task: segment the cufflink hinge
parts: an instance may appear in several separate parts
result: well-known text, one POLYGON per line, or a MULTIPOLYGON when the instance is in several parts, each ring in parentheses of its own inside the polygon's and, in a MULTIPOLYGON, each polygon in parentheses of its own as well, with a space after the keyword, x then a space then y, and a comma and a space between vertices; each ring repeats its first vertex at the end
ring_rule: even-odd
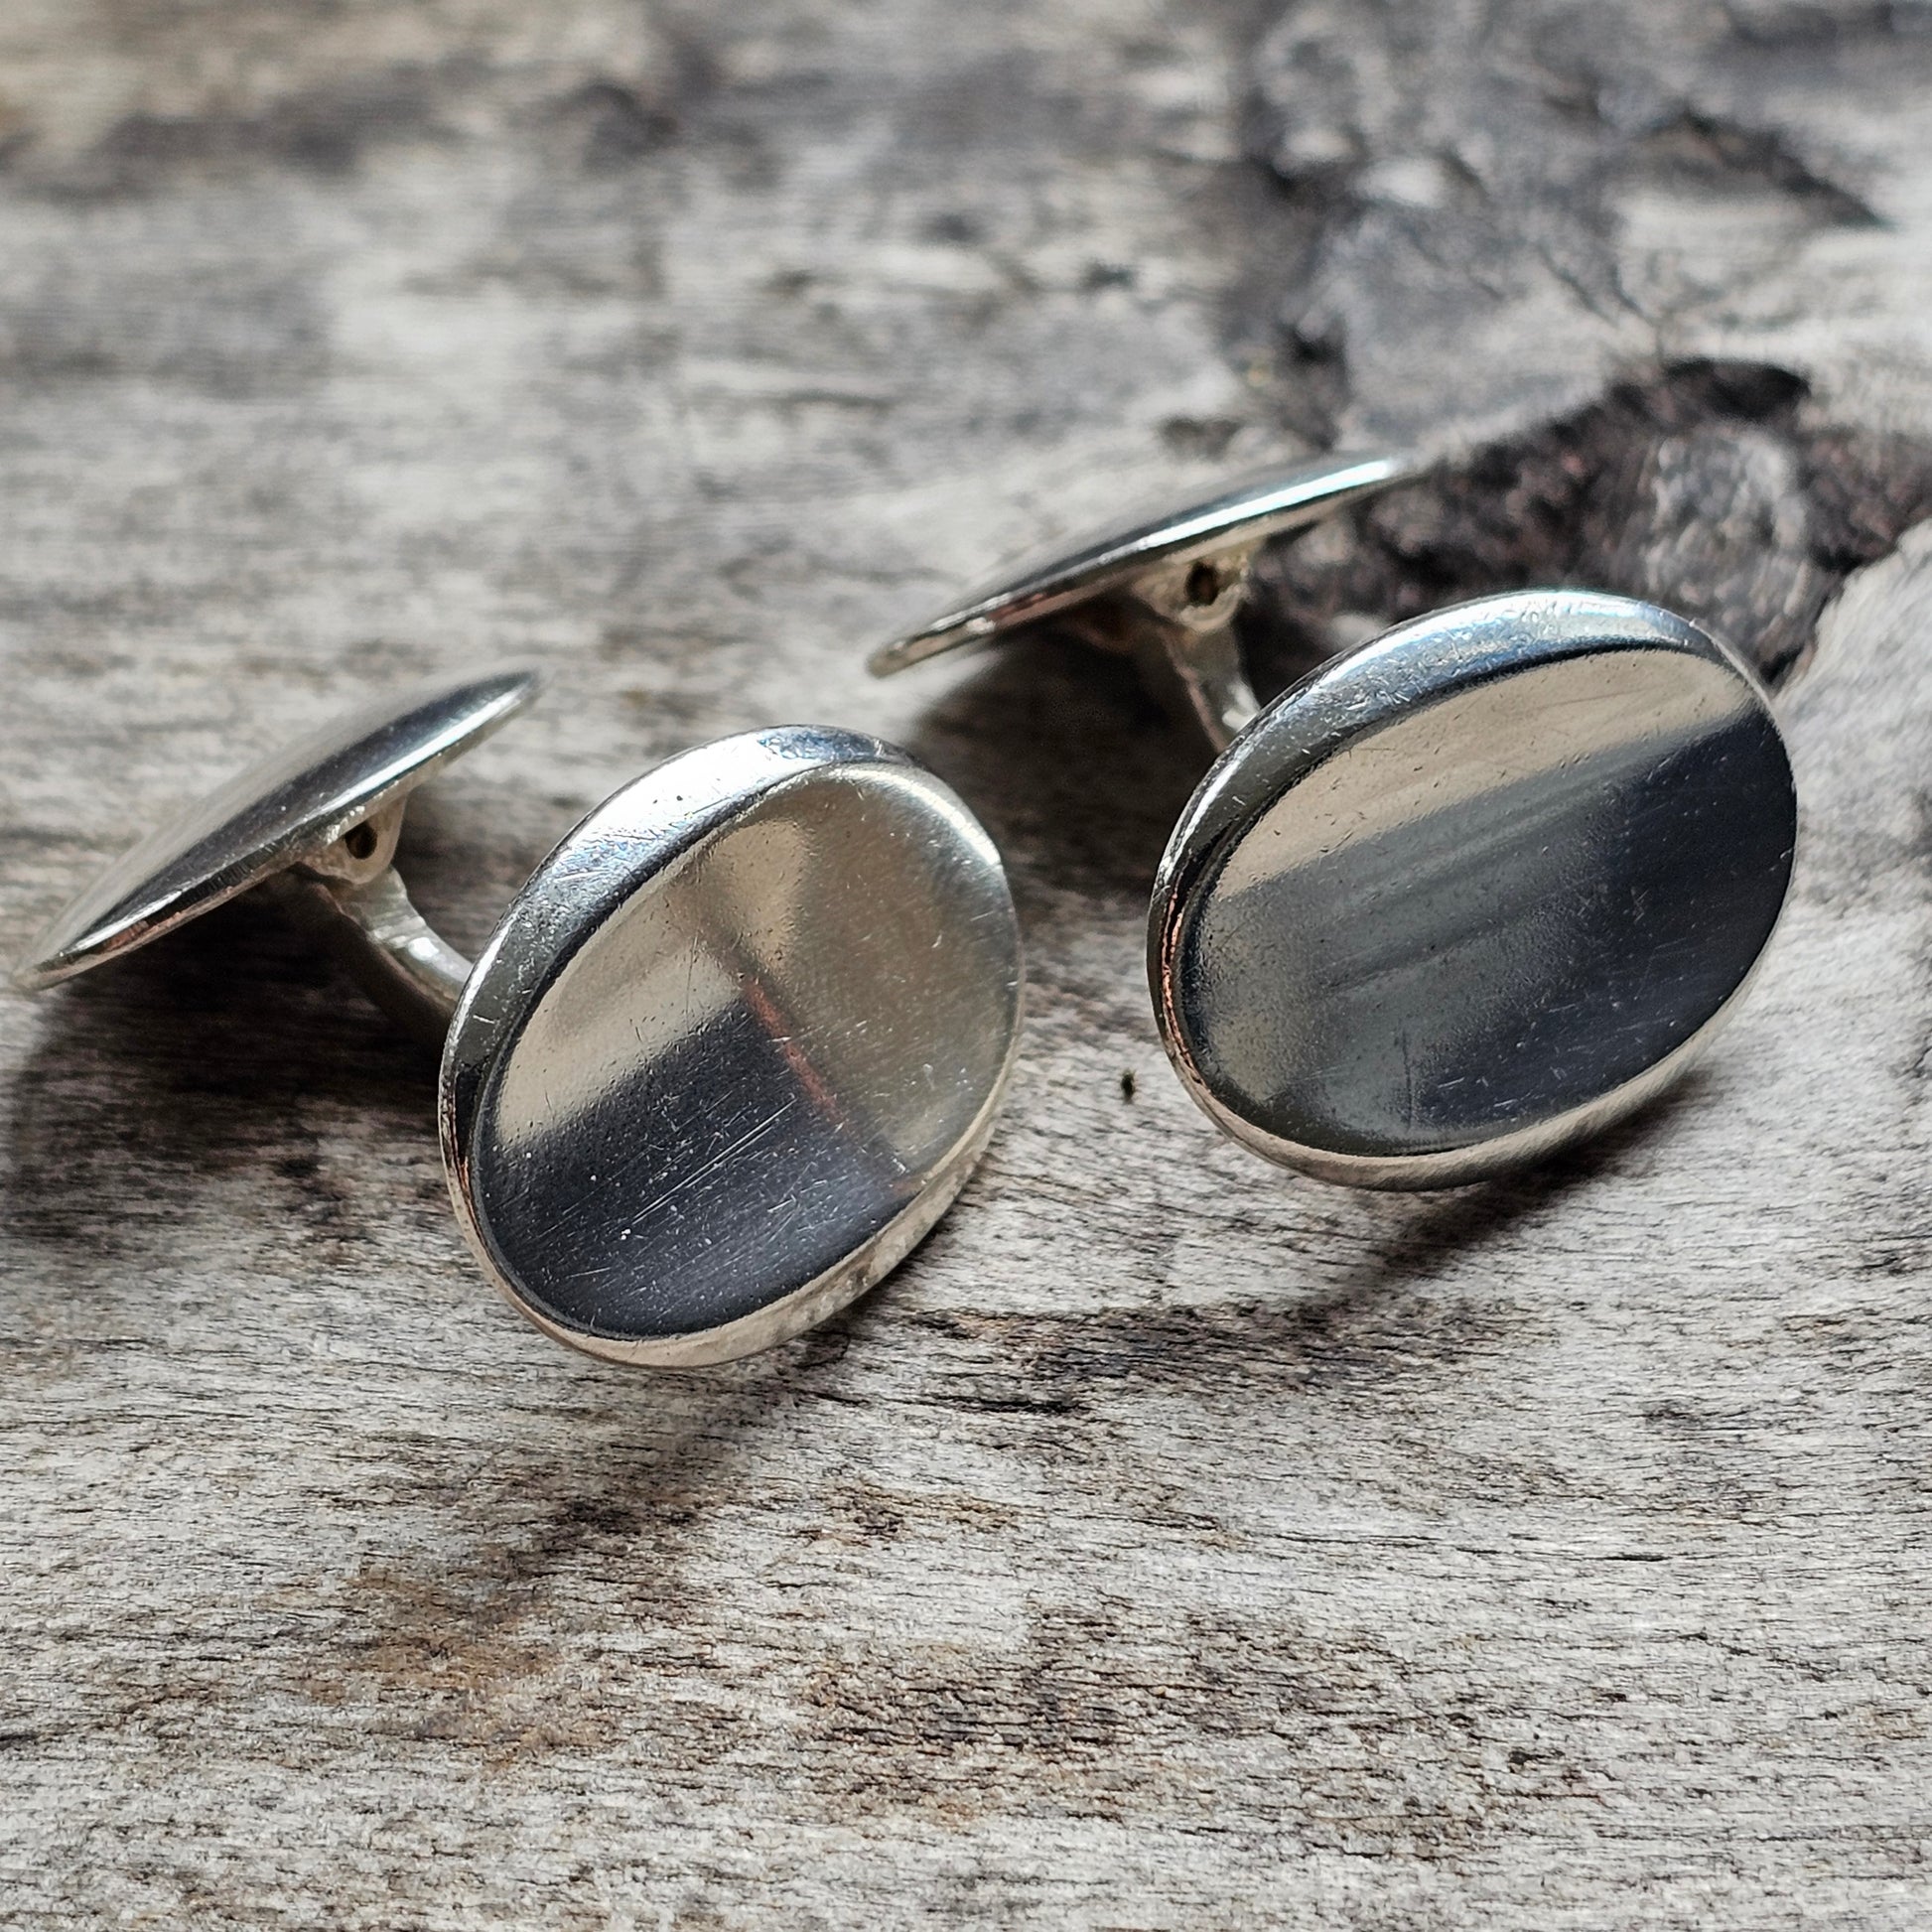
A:
POLYGON ((407 801, 407 796, 396 798, 318 852, 303 859, 270 883, 284 910, 313 939, 325 946, 383 1013, 415 1035, 440 1046, 472 969, 471 962, 437 934, 414 904, 393 860, 407 801))
POLYGON ((1244 668, 1235 625, 1249 588, 1257 542, 1204 557, 1169 562, 1142 575, 1126 589, 1098 599, 1069 615, 1064 625, 1093 646, 1131 656, 1150 690, 1175 716, 1200 728, 1215 751, 1223 750, 1261 708, 1244 668))

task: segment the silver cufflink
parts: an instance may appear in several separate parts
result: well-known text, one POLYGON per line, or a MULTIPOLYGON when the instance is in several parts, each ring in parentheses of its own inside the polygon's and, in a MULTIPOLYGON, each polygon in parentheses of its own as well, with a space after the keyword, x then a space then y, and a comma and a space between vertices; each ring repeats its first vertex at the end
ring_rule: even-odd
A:
POLYGON ((619 791, 566 835, 512 899, 473 968, 416 911, 391 861, 409 792, 523 708, 539 684, 530 670, 436 682, 356 711, 240 775, 116 862, 53 923, 15 980, 44 988, 145 944, 240 893, 264 887, 343 958, 383 1008, 443 1045, 437 1113, 451 1192, 463 1230, 486 1274, 530 1320, 555 1338, 610 1361, 670 1366, 729 1361, 798 1334, 865 1292, 902 1259, 950 1205, 988 1142, 1016 1051, 1023 970, 1015 910, 997 851, 955 793, 901 752, 855 733, 794 727, 733 737, 674 758, 619 791))
POLYGON ((1220 754, 1171 836, 1149 907, 1149 978, 1160 1035, 1186 1088, 1221 1129, 1267 1158, 1334 1181, 1381 1187, 1440 1187, 1483 1178, 1540 1159, 1627 1116, 1683 1074, 1736 1006, 1779 919, 1797 836, 1795 790, 1785 746, 1760 681, 1725 647, 1684 619, 1633 599, 1543 590, 1485 599, 1406 622, 1326 663, 1263 709, 1250 693, 1231 626, 1257 545, 1414 475, 1407 458, 1363 454, 1265 478, 1024 568, 873 656, 879 674, 1051 617, 1090 641, 1134 653, 1159 691, 1203 728, 1220 754))

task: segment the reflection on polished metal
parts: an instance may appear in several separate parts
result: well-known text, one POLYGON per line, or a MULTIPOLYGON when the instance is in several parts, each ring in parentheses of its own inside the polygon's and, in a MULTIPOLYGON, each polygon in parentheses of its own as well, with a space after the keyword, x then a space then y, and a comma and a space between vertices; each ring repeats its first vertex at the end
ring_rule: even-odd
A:
POLYGON ((1199 725, 1217 751, 1226 746, 1260 709, 1240 661, 1234 628, 1255 553, 1265 541, 1343 510, 1417 474, 1417 461, 1404 453, 1340 453, 1307 466, 1252 475, 1211 496, 1144 518, 1109 534, 1015 565, 991 586, 961 601, 872 655, 873 673, 887 676, 941 652, 992 639, 1051 617, 1099 647, 1133 656, 1163 701, 1199 725))
POLYGON ((1408 622, 1323 667, 1270 705, 1213 766, 1172 836, 1150 907, 1149 973, 1163 1040, 1189 1091, 1217 1124, 1260 1154, 1329 1179, 1381 1187, 1430 1187, 1475 1180, 1543 1157, 1629 1114, 1680 1075, 1735 1006, 1779 917, 1790 877, 1797 819, 1791 765, 1762 688, 1735 657, 1697 627, 1655 607, 1605 595, 1542 592, 1484 600, 1408 622))
POLYGON ((794 727, 729 739, 672 760, 618 793, 563 839, 505 911, 474 972, 417 914, 391 863, 407 791, 521 708, 538 679, 522 669, 439 683, 353 714, 235 779, 119 861, 60 916, 15 977, 41 988, 146 943, 239 893, 262 886, 338 951, 383 1007, 443 1044, 439 1116, 454 1202, 483 1268, 521 1311, 551 1335, 607 1359, 667 1365, 727 1361, 799 1333, 878 1282, 919 1241, 957 1194, 988 1140, 1017 1050, 1022 974, 1017 919, 997 852, 956 795, 902 753, 858 735, 794 727))

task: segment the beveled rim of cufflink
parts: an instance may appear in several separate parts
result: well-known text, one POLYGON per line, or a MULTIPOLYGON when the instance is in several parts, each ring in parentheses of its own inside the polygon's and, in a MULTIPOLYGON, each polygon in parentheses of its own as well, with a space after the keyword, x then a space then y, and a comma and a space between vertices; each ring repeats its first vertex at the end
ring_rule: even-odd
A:
POLYGON ((986 1148, 1017 1057, 1024 973, 1017 916, 997 850, 951 788, 900 752, 857 733, 796 727, 730 738, 677 757, 613 795, 558 844, 503 914, 461 998, 443 1058, 438 1119, 454 1204, 476 1258, 513 1307, 552 1337, 605 1360, 664 1367, 717 1363, 767 1348, 813 1326, 889 1274, 946 1211, 986 1148))
POLYGON ((1265 1158, 1335 1182, 1401 1188, 1458 1185, 1520 1168, 1610 1126, 1665 1090, 1707 1049, 1751 983, 1787 899, 1798 812, 1789 757, 1762 683, 1729 648, 1684 619, 1635 599, 1549 590, 1479 600, 1410 621, 1325 664, 1273 702, 1216 761, 1173 832, 1149 907, 1149 979, 1164 1045, 1188 1091, 1222 1130, 1265 1158))
POLYGON ((12 975, 22 990, 42 990, 140 948, 280 874, 314 864, 340 877, 375 874, 388 864, 407 794, 521 712, 542 687, 542 673, 529 666, 502 666, 481 673, 444 674, 348 711, 246 768, 158 827, 103 870, 48 926, 12 975))

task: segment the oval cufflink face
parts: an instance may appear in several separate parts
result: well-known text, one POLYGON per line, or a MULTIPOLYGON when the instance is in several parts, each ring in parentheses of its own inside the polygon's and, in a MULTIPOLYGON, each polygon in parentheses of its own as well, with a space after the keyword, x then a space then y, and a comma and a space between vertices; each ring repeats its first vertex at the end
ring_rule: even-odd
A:
POLYGON ((797 1334, 868 1289, 903 1257, 951 1202, 988 1139, 1016 1049, 1022 983, 1019 926, 993 845, 954 793, 900 753, 854 734, 796 728, 733 738, 677 758, 617 794, 560 843, 505 913, 465 990, 444 1054, 440 1116, 456 1210, 482 1262, 515 1306, 546 1332, 606 1359, 668 1365, 730 1360, 797 1334))
POLYGON ((1481 601, 1407 623, 1319 671, 1271 705, 1217 762, 1171 839, 1150 917, 1150 975, 1165 1041, 1190 1092, 1223 1128, 1265 1156, 1332 1180, 1379 1186, 1447 1186, 1506 1171, 1606 1126, 1663 1089, 1709 1039, 1750 977, 1786 899, 1796 833, 1796 797, 1786 749, 1760 686, 1721 645, 1680 618, 1628 599, 1535 592, 1481 601))
POLYGON ((1130 587, 1150 571, 1246 547, 1336 513, 1416 474, 1416 460, 1404 453, 1336 453, 1311 464, 1271 469, 1229 483, 1216 492, 1142 518, 1099 536, 1015 563, 998 579, 872 655, 874 674, 889 675, 931 656, 1065 612, 1096 597, 1130 587))
POLYGON ((104 871, 48 928, 14 976, 26 988, 46 987, 159 937, 334 842, 428 778, 444 764, 507 722, 538 691, 541 674, 526 668, 501 668, 481 675, 443 676, 340 716, 298 742, 244 770, 147 837, 104 871))

